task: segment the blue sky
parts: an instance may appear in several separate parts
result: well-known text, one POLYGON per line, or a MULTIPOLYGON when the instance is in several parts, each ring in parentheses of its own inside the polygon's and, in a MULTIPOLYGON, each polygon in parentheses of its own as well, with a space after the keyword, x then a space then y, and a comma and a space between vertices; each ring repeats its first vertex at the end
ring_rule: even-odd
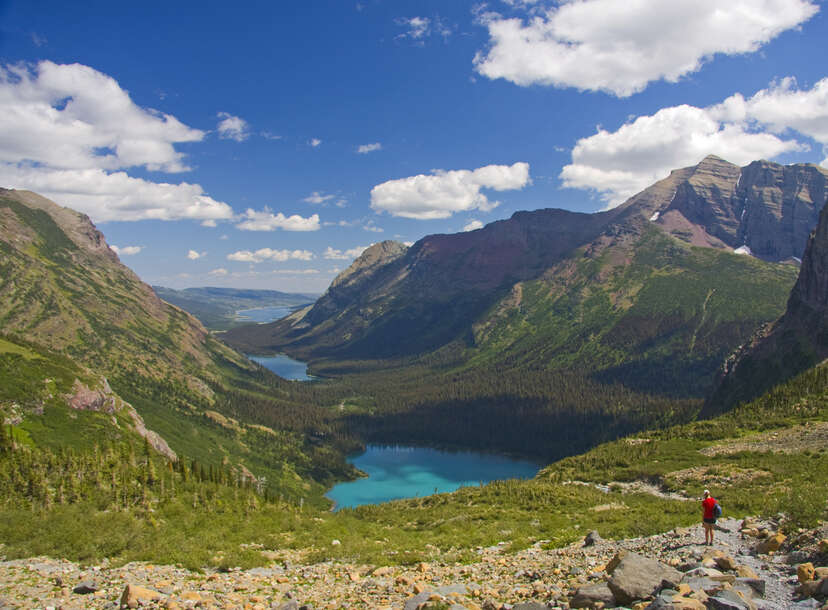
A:
POLYGON ((551 207, 593 212, 617 204, 675 168, 694 164, 711 152, 741 165, 758 158, 828 165, 828 30, 823 3, 813 0, 571 0, 493 0, 488 3, 390 0, 271 2, 59 2, 0 0, 0 186, 32 190, 90 215, 125 262, 147 282, 175 287, 215 285, 321 293, 364 247, 387 238, 411 243, 425 235, 473 229, 521 210, 551 207))

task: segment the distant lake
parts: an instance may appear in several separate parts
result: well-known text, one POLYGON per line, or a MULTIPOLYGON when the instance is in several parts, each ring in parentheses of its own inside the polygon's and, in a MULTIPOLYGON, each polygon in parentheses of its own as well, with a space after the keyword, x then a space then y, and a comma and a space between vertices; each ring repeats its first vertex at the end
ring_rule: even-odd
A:
POLYGON ((368 504, 376 504, 396 499, 427 496, 432 494, 454 491, 462 486, 477 485, 481 482, 513 478, 530 478, 535 476, 541 467, 536 463, 502 456, 466 451, 458 452, 416 447, 369 445, 364 453, 349 460, 369 477, 337 484, 325 495, 336 503, 336 510, 368 504))
POLYGON ((307 364, 284 355, 268 356, 256 356, 247 354, 247 357, 263 366, 281 377, 289 380, 306 381, 312 380, 314 377, 307 375, 307 364))
POLYGON ((289 307, 280 306, 276 307, 267 307, 239 310, 236 313, 236 317, 241 320, 262 323, 266 323, 278 320, 288 315, 294 311, 289 307))

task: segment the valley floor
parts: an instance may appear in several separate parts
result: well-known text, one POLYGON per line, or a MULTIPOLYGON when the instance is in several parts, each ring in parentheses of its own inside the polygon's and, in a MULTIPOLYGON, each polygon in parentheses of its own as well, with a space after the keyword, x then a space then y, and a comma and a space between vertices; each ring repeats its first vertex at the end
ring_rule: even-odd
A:
MULTIPOLYGON (((125 589, 132 593, 135 606, 190 608, 298 609, 304 605, 316 608, 416 608, 426 600, 434 608, 508 608, 522 603, 524 608, 568 607, 577 588, 607 581, 607 565, 621 549, 655 559, 686 572, 696 566, 719 567, 732 582, 735 576, 753 573, 765 585, 765 595, 751 600, 755 608, 793 608, 798 563, 809 558, 828 560, 828 553, 818 554, 818 541, 828 535, 828 526, 798 535, 796 543, 786 545, 776 554, 756 555, 757 538, 740 532, 740 520, 723 519, 713 547, 704 547, 701 526, 676 529, 656 536, 614 541, 598 539, 593 545, 582 540, 564 548, 545 550, 542 542, 515 554, 505 553, 502 545, 477 549, 477 560, 468 564, 443 564, 435 547, 431 561, 407 567, 357 565, 341 562, 303 563, 301 551, 261 551, 271 562, 267 567, 219 572, 197 573, 177 567, 135 563, 114 567, 104 564, 84 567, 76 563, 42 557, 0 562, 0 608, 117 608, 125 600, 125 589)), ((772 529, 778 524, 766 522, 755 525, 772 529)), ((821 603, 810 599, 811 605, 798 607, 819 608, 821 603)))

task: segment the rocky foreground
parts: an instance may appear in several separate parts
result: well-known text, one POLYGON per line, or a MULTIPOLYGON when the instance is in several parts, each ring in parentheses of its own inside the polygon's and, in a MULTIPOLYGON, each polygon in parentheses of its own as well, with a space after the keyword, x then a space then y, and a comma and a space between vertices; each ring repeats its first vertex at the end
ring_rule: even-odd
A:
POLYGON ((651 537, 615 541, 603 540, 595 533, 564 549, 544 550, 541 543, 515 554, 505 554, 503 546, 478 549, 479 560, 471 564, 441 564, 435 548, 435 561, 411 567, 373 566, 328 562, 304 566, 297 551, 278 553, 279 560, 264 568, 198 573, 177 567, 135 563, 114 567, 107 564, 85 567, 68 561, 38 558, 0 562, 0 608, 176 608, 300 609, 375 608, 515 609, 628 607, 633 608, 729 609, 828 608, 828 525, 787 538, 778 532, 779 522, 725 519, 713 547, 704 547, 701 527, 684 528, 651 537))

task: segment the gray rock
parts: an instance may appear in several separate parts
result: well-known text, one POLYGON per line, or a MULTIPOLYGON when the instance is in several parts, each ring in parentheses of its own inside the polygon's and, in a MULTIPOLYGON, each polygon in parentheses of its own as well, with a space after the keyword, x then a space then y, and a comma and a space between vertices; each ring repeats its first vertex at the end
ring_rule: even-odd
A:
POLYGON ((709 609, 716 610, 754 610, 756 606, 753 606, 748 602, 743 599, 736 593, 730 590, 724 590, 719 592, 716 596, 708 598, 706 605, 709 609))
POLYGON ((533 601, 523 602, 517 604, 513 606, 512 610, 547 610, 548 606, 545 604, 533 601))
POLYGON ((739 583, 745 585, 754 591, 753 593, 763 597, 765 594, 766 588, 766 584, 765 580, 757 578, 751 578, 741 577, 736 579, 733 587, 738 587, 739 583))
POLYGON ((405 603, 404 610, 416 610, 419 605, 427 601, 431 595, 433 591, 426 591, 409 598, 405 603))
POLYGON ((595 584, 578 588, 569 603, 571 608, 593 608, 599 602, 610 607, 615 606, 615 598, 612 592, 606 583, 595 584))
POLYGON ((721 571, 713 568, 699 567, 686 571, 682 578, 682 582, 688 582, 690 579, 695 578, 704 577, 711 578, 715 576, 722 576, 723 574, 721 571))
POLYGON ((812 598, 808 598, 808 599, 800 601, 791 605, 791 608, 808 610, 821 608, 821 603, 817 600, 812 598))
POLYGON ((299 610, 299 604, 295 600, 291 600, 278 606, 278 610, 299 610))
POLYGON ((714 595, 723 588, 722 583, 713 580, 707 577, 695 577, 697 578, 692 578, 682 581, 686 584, 689 585, 691 589, 704 591, 707 595, 714 595))
POLYGON ((672 601, 674 595, 670 594, 667 595, 663 594, 659 594, 652 603, 647 606, 644 610, 673 610, 673 606, 672 601))
POLYGON ((603 539, 596 530, 593 530, 588 533, 585 538, 584 543, 584 547, 592 546, 599 543, 603 542, 603 539))
POLYGON ((462 595, 468 595, 468 589, 466 585, 462 584, 453 584, 439 587, 434 591, 443 596, 448 596, 453 593, 456 593, 462 595))
POLYGON ((654 595, 668 583, 674 588, 681 580, 683 576, 679 571, 658 561, 644 557, 635 553, 628 553, 619 560, 613 570, 608 585, 617 603, 624 605, 629 604, 635 600, 641 600, 646 599, 654 595))
POLYGON ((80 583, 73 588, 73 593, 84 595, 94 593, 100 589, 99 585, 93 581, 85 581, 80 583))

